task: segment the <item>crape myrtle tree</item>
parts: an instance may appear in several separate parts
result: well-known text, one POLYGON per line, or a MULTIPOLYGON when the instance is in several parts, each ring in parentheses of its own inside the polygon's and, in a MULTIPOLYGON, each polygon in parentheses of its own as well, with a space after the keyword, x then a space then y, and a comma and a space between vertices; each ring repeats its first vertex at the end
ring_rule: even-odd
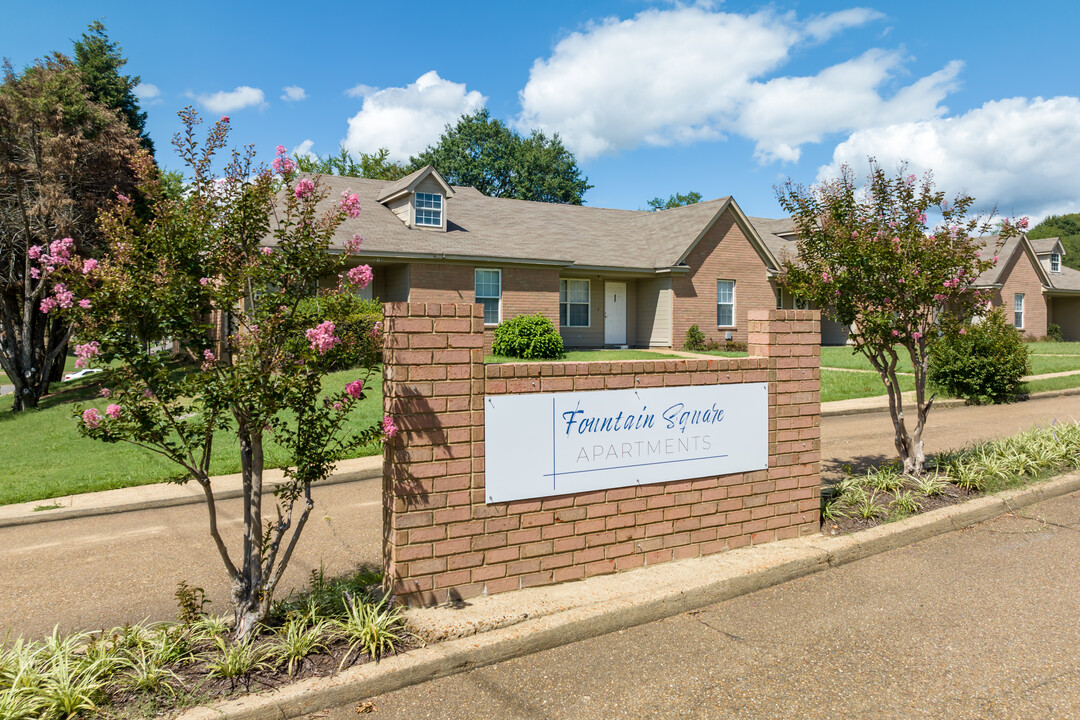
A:
MULTIPOLYGON (((782 208, 792 216, 798 235, 796 256, 783 258, 780 285, 795 296, 814 302, 829 316, 849 328, 850 343, 877 369, 888 392, 889 408, 895 432, 895 447, 905 472, 916 477, 924 472, 923 430, 935 396, 927 396, 928 346, 945 324, 965 324, 985 311, 990 294, 972 287, 973 281, 998 261, 997 255, 982 257, 982 244, 976 238, 989 232, 991 219, 968 215, 974 200, 963 194, 948 202, 945 193, 936 189, 930 172, 920 180, 901 167, 896 176, 889 176, 871 159, 867 185, 857 188, 852 168, 844 166, 839 177, 807 188, 790 181, 775 189, 782 208), (914 367, 915 416, 906 415, 896 368, 905 353, 914 367), (928 215, 941 218, 932 227, 928 215)), ((1001 243, 1026 228, 1026 218, 1015 223, 1006 218, 1000 227, 1001 243)))
POLYGON ((95 220, 100 206, 120 193, 132 193, 136 176, 132 168, 140 153, 138 137, 110 108, 91 101, 79 70, 65 55, 53 54, 18 73, 6 64, 0 91, 0 365, 14 386, 13 412, 36 406, 56 376, 52 369, 61 370, 72 328, 54 313, 50 315, 51 296, 60 306, 72 303, 63 286, 56 288, 50 272, 83 255, 92 255, 102 239, 95 220))
MULTIPOLYGON (((76 261, 62 269, 65 286, 78 298, 68 313, 79 326, 79 360, 105 363, 108 406, 103 414, 92 408, 76 410, 81 434, 107 442, 128 442, 163 455, 184 469, 182 481, 199 483, 207 501, 210 534, 232 582, 236 638, 244 638, 265 616, 313 507, 311 484, 328 477, 336 461, 355 448, 396 432, 390 418, 356 433, 347 431, 345 420, 363 398, 374 360, 340 393, 324 393, 322 383, 341 344, 331 318, 311 328, 297 308, 323 278, 340 269, 340 257, 327 252, 337 226, 360 213, 358 197, 349 191, 330 199, 317 178, 301 176, 280 145, 271 170, 255 164, 253 150, 233 151, 220 175, 214 171, 216 155, 225 147, 229 126, 227 116, 215 123, 202 143, 196 137, 197 115, 189 108, 179 113, 185 129, 173 141, 190 181, 181 197, 164 193, 151 164, 144 166, 139 188, 153 209, 148 220, 134 210, 128 197, 121 197, 100 215, 108 250, 99 261, 76 261), (214 490, 209 472, 215 438, 227 433, 238 437, 243 490, 243 540, 239 553, 225 543, 218 527, 214 490), (287 453, 286 481, 275 489, 276 512, 264 522, 262 503, 264 448, 270 438, 287 453), (175 340, 197 358, 194 366, 180 366, 167 355, 147 352, 152 343, 175 340)), ((371 282, 371 268, 359 265, 340 277, 336 292, 350 292, 371 282)), ((358 250, 359 236, 348 242, 347 252, 358 250)))

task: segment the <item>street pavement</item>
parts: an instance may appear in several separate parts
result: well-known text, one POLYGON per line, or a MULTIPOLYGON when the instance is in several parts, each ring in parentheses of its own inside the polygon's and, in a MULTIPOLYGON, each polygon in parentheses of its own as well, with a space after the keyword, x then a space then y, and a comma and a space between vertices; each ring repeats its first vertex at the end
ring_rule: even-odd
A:
MULTIPOLYGON (((0 626, 31 637, 49 633, 56 623, 63 629, 98 628, 137 621, 171 619, 177 612, 173 593, 180 580, 205 589, 212 601, 211 610, 224 613, 229 606, 229 582, 206 530, 206 510, 199 504, 0 529, 0 626)), ((364 564, 381 565, 381 483, 378 479, 314 488, 316 506, 283 582, 282 593, 303 586, 312 570, 323 567, 328 574, 345 573, 364 564)), ((1080 418, 1080 396, 1039 399, 1007 406, 941 408, 931 413, 927 437, 929 452, 1016 432, 1040 423, 1080 418)), ((824 472, 828 477, 847 464, 856 470, 892 458, 892 427, 887 412, 822 418, 822 449, 824 472)), ((240 500, 221 502, 219 513, 232 547, 238 547, 240 536, 240 500)))
POLYGON ((1080 595, 1074 591, 1080 582, 1080 492, 1025 508, 1017 513, 682 615, 404 689, 364 702, 308 715, 305 720, 344 720, 362 715, 379 720, 590 720, 633 719, 914 718, 1053 720, 1080 717, 1080 595))

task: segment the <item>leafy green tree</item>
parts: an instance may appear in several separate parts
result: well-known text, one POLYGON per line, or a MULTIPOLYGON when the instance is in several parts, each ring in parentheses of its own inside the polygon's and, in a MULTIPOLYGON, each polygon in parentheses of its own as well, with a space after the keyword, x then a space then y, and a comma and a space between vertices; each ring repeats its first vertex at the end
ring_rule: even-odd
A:
POLYGON ((123 75, 120 70, 127 64, 127 59, 123 57, 120 45, 110 40, 104 24, 95 20, 89 25, 88 30, 74 45, 75 63, 82 73, 83 80, 91 100, 119 112, 126 122, 139 137, 143 147, 153 156, 154 146, 146 130, 147 114, 141 110, 134 91, 140 81, 139 76, 123 75))
POLYGON ((396 180, 409 173, 403 164, 389 160, 389 149, 381 148, 372 154, 360 153, 358 162, 342 145, 337 155, 318 156, 298 155, 294 157, 300 171, 306 173, 388 180, 396 180))
MULTIPOLYGON (((54 369, 62 367, 72 327, 48 310, 57 285, 46 269, 60 267, 78 256, 94 254, 103 239, 96 222, 99 209, 121 193, 132 194, 136 172, 132 165, 149 158, 141 155, 136 135, 114 112, 88 98, 79 70, 63 55, 55 54, 17 73, 6 64, 0 92, 0 364, 15 388, 12 409, 18 411, 36 406, 55 378, 54 369), (61 243, 63 238, 78 238, 70 243, 61 243)), ((63 303, 70 303, 68 295, 60 294, 63 303)))
MULTIPOLYGON (((180 113, 185 128, 173 141, 192 181, 180 198, 164 195, 154 167, 144 167, 139 189, 152 205, 152 220, 143 219, 126 197, 113 202, 100 216, 109 249, 99 261, 75 261, 57 273, 69 292, 87 301, 71 303, 70 318, 79 323, 81 344, 75 349, 80 362, 105 361, 110 404, 103 415, 92 407, 81 412, 80 433, 107 442, 128 442, 160 454, 185 470, 181 482, 196 481, 206 495, 211 535, 233 584, 236 637, 245 638, 265 616, 314 505, 310 487, 330 474, 336 462, 351 450, 397 432, 389 418, 353 435, 342 429, 372 377, 374 358, 341 393, 324 394, 322 383, 343 345, 331 317, 311 328, 308 315, 298 310, 320 279, 339 270, 340 259, 327 251, 335 231, 346 218, 360 215, 358 195, 347 192, 332 201, 316 179, 298 177, 295 164, 280 147, 271 171, 255 164, 253 150, 233 151, 220 178, 214 171, 216 154, 226 147, 228 118, 217 121, 202 145, 194 135, 198 117, 190 107, 180 113), (238 437, 243 493, 243 537, 240 552, 231 551, 218 528, 214 489, 209 470, 215 438, 226 432, 238 437), (264 441, 269 435, 286 451, 286 481, 275 489, 276 513, 263 521, 264 441), (166 339, 177 342, 198 358, 199 365, 178 369, 166 354, 152 354, 147 348, 166 339)), ((358 266, 344 275, 338 293, 371 283, 371 267, 358 266)))
POLYGON ((695 191, 691 191, 686 194, 677 193, 672 195, 666 200, 658 196, 647 202, 650 207, 650 211, 657 211, 699 203, 703 195, 695 191))
MULTIPOLYGON (((944 192, 936 190, 930 173, 920 181, 902 170, 891 178, 872 160, 867 186, 857 188, 851 168, 844 165, 840 177, 806 188, 790 180, 776 190, 781 207, 792 216, 798 233, 797 257, 785 259, 779 284, 794 295, 815 302, 827 314, 850 329, 849 336, 855 351, 864 355, 877 370, 887 390, 896 450, 905 472, 916 477, 924 472, 923 430, 934 399, 926 395, 930 340, 945 326, 962 324, 985 311, 989 293, 971 288, 972 281, 995 264, 999 258, 981 258, 981 245, 975 238, 990 230, 990 220, 966 215, 974 200, 962 194, 949 203, 944 192), (912 362, 915 386, 915 414, 906 414, 897 372, 900 353, 906 353, 912 362), (927 213, 940 215, 942 221, 931 228, 927 213)), ((1026 228, 1026 219, 1013 224, 1006 220, 1001 227, 1002 242, 1026 228)))
POLYGON ((1063 264, 1075 269, 1080 269, 1080 213, 1074 213, 1057 216, 1053 215, 1048 217, 1033 227, 1028 232, 1029 238, 1036 239, 1054 237, 1059 237, 1064 247, 1065 253, 1063 260, 1063 264))
POLYGON ((582 204, 585 192, 591 187, 583 176, 574 156, 564 145, 557 134, 550 137, 535 129, 525 138, 491 115, 487 109, 482 109, 471 115, 464 116, 453 126, 447 125, 438 142, 410 160, 408 168, 410 172, 429 164, 434 166, 451 185, 472 186, 487 196, 567 204, 582 204))

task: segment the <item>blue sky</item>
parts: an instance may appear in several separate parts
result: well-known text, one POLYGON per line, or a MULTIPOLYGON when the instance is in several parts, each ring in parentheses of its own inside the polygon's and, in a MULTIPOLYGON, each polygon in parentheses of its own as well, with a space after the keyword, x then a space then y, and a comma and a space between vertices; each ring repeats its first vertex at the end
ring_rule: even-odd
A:
POLYGON ((236 143, 253 143, 267 161, 276 145, 321 153, 334 152, 343 141, 355 151, 387 146, 402 158, 434 141, 445 123, 481 106, 523 131, 533 127, 560 132, 594 186, 585 197, 589 205, 637 209, 654 196, 696 190, 708 198, 732 194, 749 215, 778 216, 772 185, 790 176, 806 184, 831 174, 845 160, 860 169, 871 153, 890 168, 906 160, 914 171, 932 170, 947 192, 965 191, 1006 215, 1080 212, 1080 54, 1075 39, 1080 13, 1076 3, 1046 2, 1034 13, 1003 2, 843 3, 839 2, 683 3, 633 1, 517 3, 373 3, 193 2, 175 3, 40 1, 10 9, 0 32, 0 52, 19 67, 52 50, 67 52, 89 22, 102 18, 143 82, 143 101, 161 162, 177 168, 169 143, 180 107, 194 103, 208 118, 230 115, 236 143))

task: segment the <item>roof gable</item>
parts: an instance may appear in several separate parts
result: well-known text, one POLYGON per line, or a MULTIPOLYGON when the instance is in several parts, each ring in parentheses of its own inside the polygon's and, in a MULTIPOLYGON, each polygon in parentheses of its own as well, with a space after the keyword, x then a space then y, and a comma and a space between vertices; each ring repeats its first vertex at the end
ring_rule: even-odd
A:
POLYGON ((437 170, 429 164, 386 186, 376 198, 377 202, 384 204, 414 191, 417 186, 426 179, 430 177, 439 184, 447 198, 454 197, 454 191, 437 170))

